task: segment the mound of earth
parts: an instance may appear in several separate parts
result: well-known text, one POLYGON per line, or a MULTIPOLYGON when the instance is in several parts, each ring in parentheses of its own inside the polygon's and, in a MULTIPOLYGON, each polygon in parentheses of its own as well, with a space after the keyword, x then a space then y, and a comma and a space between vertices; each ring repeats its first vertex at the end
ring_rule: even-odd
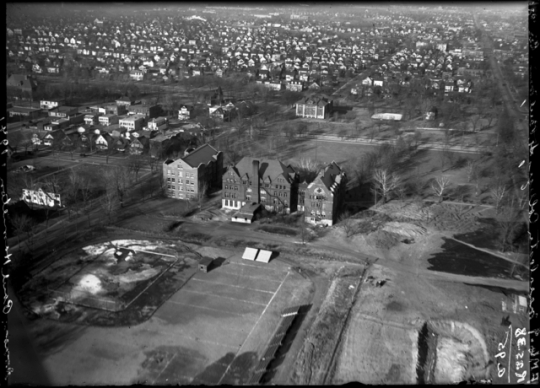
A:
POLYGON ((489 374, 489 357, 485 341, 481 333, 469 324, 450 320, 433 320, 425 323, 420 332, 418 345, 419 356, 417 370, 419 382, 430 384, 450 384, 473 379, 477 380, 487 378, 489 374))
POLYGON ((417 237, 423 235, 427 233, 426 229, 420 226, 409 223, 399 222, 388 222, 383 228, 383 230, 392 233, 400 235, 405 237, 412 238, 417 237))
POLYGON ((382 205, 377 208, 376 211, 381 213, 386 214, 394 218, 405 218, 415 220, 428 220, 432 217, 431 207, 427 206, 423 203, 413 202, 409 202, 393 201, 382 205))

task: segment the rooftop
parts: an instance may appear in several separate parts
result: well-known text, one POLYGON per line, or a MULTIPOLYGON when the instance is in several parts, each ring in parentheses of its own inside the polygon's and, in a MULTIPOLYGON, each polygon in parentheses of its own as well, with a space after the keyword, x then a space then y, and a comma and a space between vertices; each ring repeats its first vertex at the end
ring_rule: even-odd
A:
POLYGON ((204 164, 216 159, 216 155, 220 152, 208 144, 204 144, 198 148, 182 159, 182 160, 188 164, 192 167, 198 167, 201 163, 204 164))

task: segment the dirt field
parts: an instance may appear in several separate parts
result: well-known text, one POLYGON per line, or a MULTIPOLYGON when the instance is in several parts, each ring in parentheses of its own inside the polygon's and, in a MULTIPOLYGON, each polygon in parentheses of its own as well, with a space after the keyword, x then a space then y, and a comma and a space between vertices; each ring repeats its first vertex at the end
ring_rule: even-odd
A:
POLYGON ((310 282, 290 270, 288 266, 275 260, 267 264, 252 262, 240 259, 239 252, 201 248, 205 255, 212 257, 221 257, 226 259, 221 265, 207 273, 195 272, 183 288, 166 301, 150 319, 138 325, 120 328, 106 328, 69 324, 40 319, 33 322, 30 329, 52 383, 56 385, 77 384, 133 384, 138 382, 147 384, 194 383, 215 384, 219 383, 238 384, 246 381, 279 320, 280 311, 286 306, 308 302, 310 282))
MULTIPOLYGON (((471 359, 467 371, 459 369, 457 364, 453 365, 458 371, 458 380, 470 377, 466 373, 473 372, 476 379, 483 379, 492 372, 491 365, 495 358, 498 343, 504 340, 506 326, 500 324, 507 315, 514 326, 519 327, 527 323, 526 316, 503 311, 501 301, 508 299, 501 291, 457 283, 440 281, 435 282, 411 275, 390 270, 374 265, 368 276, 374 277, 371 283, 365 283, 353 309, 351 321, 341 348, 333 383, 338 384, 355 381, 367 384, 416 384, 418 380, 417 372, 418 354, 418 334, 423 324, 431 320, 444 320, 458 324, 468 324, 479 332, 482 340, 487 344, 487 360, 481 351, 471 359), (376 280, 386 280, 385 284, 379 288, 375 284, 376 280)), ((449 375, 441 377, 438 383, 450 383, 449 375)), ((450 373, 451 368, 446 368, 446 372, 450 373)))

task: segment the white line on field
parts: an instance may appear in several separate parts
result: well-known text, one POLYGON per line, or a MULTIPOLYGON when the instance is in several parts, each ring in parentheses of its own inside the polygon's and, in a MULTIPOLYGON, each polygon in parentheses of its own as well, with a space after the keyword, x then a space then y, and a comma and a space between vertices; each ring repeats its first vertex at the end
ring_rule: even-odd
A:
POLYGON ((179 305, 187 306, 192 307, 214 311, 218 312, 223 313, 240 316, 244 316, 244 314, 231 312, 229 311, 222 310, 206 307, 200 306, 184 303, 178 302, 171 300, 168 301, 170 302, 179 305))
POLYGON ((173 359, 175 358, 176 354, 174 354, 172 358, 171 356, 171 359, 167 362, 165 366, 162 370, 158 375, 154 381, 152 385, 155 385, 157 380, 158 380, 161 375, 168 366, 173 359))
POLYGON ((227 286, 244 289, 247 290, 254 291, 271 294, 275 294, 274 293, 273 291, 269 291, 257 289, 241 286, 228 284, 226 283, 222 283, 205 280, 193 277, 190 281, 196 280, 202 282, 214 284, 222 286, 227 286))
POLYGON ((240 265, 253 268, 259 269, 264 269, 265 272, 269 271, 270 272, 278 273, 282 274, 286 271, 281 271, 278 269, 268 268, 268 264, 266 264, 259 266, 251 265, 239 262, 233 261, 228 262, 231 264, 240 265))
POLYGON ((244 300, 236 298, 219 295, 214 294, 210 294, 198 291, 190 290, 185 288, 184 287, 183 292, 190 292, 204 295, 213 297, 224 298, 232 300, 239 302, 251 304, 261 306, 266 306, 266 304, 262 303, 258 303, 244 300))
POLYGON ((240 352, 240 351, 242 347, 247 341, 250 337, 254 330, 257 326, 262 317, 265 313, 268 308, 279 291, 282 285, 285 281, 289 274, 289 272, 288 271, 286 275, 283 279, 278 288, 259 317, 256 322, 253 326, 250 332, 240 347, 235 355, 235 356, 219 380, 218 385, 220 385, 224 377, 228 371, 234 360, 240 352))

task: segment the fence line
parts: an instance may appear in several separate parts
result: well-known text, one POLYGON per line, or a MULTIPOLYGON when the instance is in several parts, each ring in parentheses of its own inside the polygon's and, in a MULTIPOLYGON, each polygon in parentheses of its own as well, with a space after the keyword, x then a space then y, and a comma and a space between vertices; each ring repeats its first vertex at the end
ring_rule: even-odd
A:
POLYGON ((111 300, 97 297, 89 292, 82 290, 74 290, 64 291, 49 289, 48 287, 47 291, 54 296, 60 297, 67 302, 73 304, 115 312, 121 311, 127 307, 125 302, 111 300))

